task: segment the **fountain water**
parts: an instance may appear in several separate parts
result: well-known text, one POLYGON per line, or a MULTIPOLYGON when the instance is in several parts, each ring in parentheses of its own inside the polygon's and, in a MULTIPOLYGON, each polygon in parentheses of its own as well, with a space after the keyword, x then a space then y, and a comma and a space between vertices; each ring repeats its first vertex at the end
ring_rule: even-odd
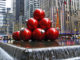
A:
POLYGON ((28 57, 27 60, 53 60, 60 59, 58 60, 63 59, 64 59, 76 57, 80 56, 80 52, 78 51, 80 51, 80 47, 78 46, 66 46, 62 47, 51 47, 45 48, 31 49, 27 49, 26 51, 28 55, 29 59, 28 57))

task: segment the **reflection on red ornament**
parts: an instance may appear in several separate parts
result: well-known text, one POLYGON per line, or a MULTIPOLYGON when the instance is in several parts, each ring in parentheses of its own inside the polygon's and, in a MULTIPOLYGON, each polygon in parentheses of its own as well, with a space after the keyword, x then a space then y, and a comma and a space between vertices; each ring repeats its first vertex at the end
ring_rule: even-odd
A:
POLYGON ((40 22, 39 25, 41 28, 46 30, 50 28, 51 26, 51 20, 47 18, 43 18, 40 22))
POLYGON ((51 28, 47 30, 46 34, 46 38, 52 40, 54 40, 58 38, 59 34, 59 33, 55 28, 51 28))
POLYGON ((21 40, 28 41, 30 38, 31 40, 31 34, 32 34, 30 30, 26 28, 22 28, 20 32, 20 36, 21 40))
POLYGON ((31 47, 30 43, 26 42, 25 47, 26 48, 31 48, 31 47))
POLYGON ((38 27, 38 21, 36 19, 32 18, 31 18, 26 22, 27 24, 28 29, 32 30, 32 31, 38 27))
POLYGON ((12 35, 13 39, 17 41, 20 41, 20 31, 16 31, 18 32, 14 32, 12 35))
POLYGON ((39 40, 40 41, 44 39, 45 37, 45 30, 41 29, 42 28, 38 28, 33 31, 33 35, 32 35, 34 40, 39 40))
POLYGON ((40 20, 45 17, 45 13, 44 10, 40 9, 36 9, 33 14, 34 18, 38 20, 40 20))
POLYGON ((52 42, 51 42, 50 46, 59 46, 58 42, 56 41, 52 42))
POLYGON ((42 42, 38 42, 37 44, 36 42, 36 47, 41 48, 42 47, 46 47, 44 43, 42 42))

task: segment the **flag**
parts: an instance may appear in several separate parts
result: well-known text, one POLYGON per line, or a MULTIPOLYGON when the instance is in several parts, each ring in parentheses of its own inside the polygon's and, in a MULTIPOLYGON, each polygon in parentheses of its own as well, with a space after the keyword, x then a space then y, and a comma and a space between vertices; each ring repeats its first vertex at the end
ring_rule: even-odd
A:
POLYGON ((56 24, 56 28, 60 29, 59 18, 58 11, 58 7, 57 9, 57 19, 56 24))
POLYGON ((64 2, 65 6, 67 3, 65 0, 64 2))

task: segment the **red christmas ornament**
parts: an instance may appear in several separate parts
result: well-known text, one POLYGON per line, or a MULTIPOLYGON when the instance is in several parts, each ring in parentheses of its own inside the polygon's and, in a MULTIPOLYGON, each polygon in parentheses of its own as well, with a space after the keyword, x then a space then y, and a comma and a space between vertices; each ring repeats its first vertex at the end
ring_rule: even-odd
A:
POLYGON ((17 41, 20 41, 20 31, 16 31, 18 32, 14 32, 12 35, 13 39, 17 41))
POLYGON ((45 17, 45 13, 44 10, 40 9, 36 9, 33 14, 34 18, 38 20, 40 20, 45 17))
POLYGON ((55 28, 51 28, 47 30, 46 35, 47 39, 54 40, 58 38, 59 34, 59 33, 55 28))
POLYGON ((44 39, 45 37, 45 30, 41 29, 42 28, 38 28, 34 30, 33 33, 33 39, 35 40, 39 40, 40 41, 44 39))
POLYGON ((26 28, 22 28, 20 32, 20 36, 21 40, 28 41, 30 38, 31 40, 31 31, 30 30, 26 28))
POLYGON ((32 31, 38 27, 38 21, 36 19, 32 18, 31 18, 26 22, 27 24, 28 29, 32 30, 32 31))
POLYGON ((40 22, 39 25, 41 28, 46 30, 50 28, 51 26, 51 20, 47 18, 43 18, 40 22))

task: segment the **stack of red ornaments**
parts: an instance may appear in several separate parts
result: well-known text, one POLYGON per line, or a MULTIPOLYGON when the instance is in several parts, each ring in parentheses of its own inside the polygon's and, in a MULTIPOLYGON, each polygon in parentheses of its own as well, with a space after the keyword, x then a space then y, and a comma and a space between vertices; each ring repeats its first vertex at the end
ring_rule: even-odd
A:
POLYGON ((35 40, 36 41, 49 40, 53 41, 58 38, 59 34, 59 32, 55 29, 57 28, 52 28, 51 25, 51 20, 49 18, 45 18, 45 14, 44 10, 40 9, 36 9, 33 14, 34 17, 29 19, 30 20, 26 21, 26 24, 27 28, 23 28, 19 31, 13 33, 12 36, 14 40, 19 41, 21 40, 26 41, 33 40, 34 41, 35 40))

